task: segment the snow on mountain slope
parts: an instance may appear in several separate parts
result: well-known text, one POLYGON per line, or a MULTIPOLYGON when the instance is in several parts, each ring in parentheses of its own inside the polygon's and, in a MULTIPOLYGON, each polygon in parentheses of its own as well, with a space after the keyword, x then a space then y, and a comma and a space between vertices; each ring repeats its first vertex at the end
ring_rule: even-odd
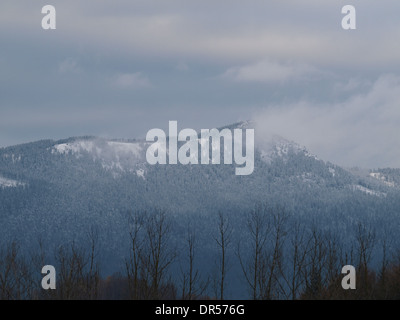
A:
POLYGON ((111 170, 133 172, 144 179, 145 170, 137 167, 145 162, 145 142, 127 142, 108 140, 97 138, 92 139, 78 139, 74 141, 55 145, 51 151, 54 154, 74 155, 77 158, 81 158, 85 153, 91 155, 94 161, 100 161, 104 169, 111 170))
POLYGON ((11 159, 11 160, 13 164, 17 163, 21 161, 21 155, 9 154, 8 155, 7 153, 3 155, 3 158, 6 159, 11 159))
POLYGON ((388 181, 388 178, 383 174, 379 172, 372 172, 368 174, 370 176, 381 181, 382 182, 386 185, 390 187, 395 187, 395 183, 392 181, 388 181))
POLYGON ((270 139, 266 140, 262 143, 257 145, 260 151, 262 160, 268 163, 270 163, 275 157, 279 157, 283 158, 287 157, 289 153, 293 152, 295 154, 303 153, 305 156, 313 158, 316 160, 320 160, 316 156, 310 153, 307 149, 292 141, 290 141, 280 136, 274 135, 270 139))
POLYGON ((74 154, 78 154, 82 152, 88 152, 94 155, 99 157, 103 156, 111 151, 118 157, 121 156, 132 156, 138 158, 140 157, 142 150, 142 146, 138 143, 120 142, 112 141, 90 140, 79 140, 69 143, 59 144, 54 146, 53 152, 57 152, 63 154, 70 153, 74 154))
MULTIPOLYGON (((100 163, 104 169, 111 171, 114 177, 119 177, 125 172, 132 173, 145 180, 149 170, 149 165, 146 160, 146 151, 150 143, 143 141, 124 141, 110 140, 92 137, 86 138, 75 138, 56 143, 51 149, 51 154, 72 155, 78 159, 88 155, 95 161, 100 163)), ((301 155, 299 156, 308 158, 311 162, 307 166, 300 169, 297 165, 293 168, 289 170, 293 176, 303 183, 308 184, 313 183, 317 185, 327 183, 335 184, 339 181, 343 181, 343 170, 339 167, 327 162, 322 161, 308 151, 306 147, 277 135, 272 135, 260 137, 256 135, 255 147, 262 161, 269 165, 272 165, 274 159, 282 159, 284 164, 289 164, 293 160, 292 156, 301 155), (311 165, 312 171, 309 170, 311 165)), ((350 178, 346 182, 347 188, 354 191, 361 192, 368 195, 378 197, 384 197, 387 195, 378 187, 372 187, 366 188, 360 185, 355 181, 350 178)), ((219 128, 220 132, 223 129, 251 129, 254 124, 250 121, 244 121, 234 124, 219 128)), ((384 176, 379 173, 371 173, 369 178, 374 178, 379 180, 388 186, 392 186, 392 182, 389 182, 384 176)), ((202 138, 198 137, 200 143, 202 138)))
POLYGON ((350 185, 351 189, 355 191, 357 190, 362 192, 368 195, 371 195, 379 197, 386 197, 387 195, 386 193, 378 191, 373 190, 360 185, 350 185))
MULTIPOLYGON (((85 153, 91 154, 94 160, 101 160, 104 168, 113 169, 117 169, 122 171, 127 169, 132 171, 132 165, 140 163, 146 163, 145 155, 148 143, 144 141, 138 142, 125 142, 96 138, 84 139, 83 137, 70 142, 57 144, 52 149, 52 153, 65 154, 71 154, 79 158, 85 153)), ((273 158, 277 157, 281 157, 285 158, 292 152, 296 154, 300 153, 318 160, 316 156, 308 152, 307 149, 294 142, 279 136, 275 135, 269 138, 263 137, 262 143, 257 143, 256 137, 256 148, 260 151, 261 157, 265 162, 270 163, 273 158)), ((253 127, 252 121, 242 121, 242 122, 219 128, 219 130, 226 129, 248 129, 253 127)), ((144 172, 140 171, 138 175, 142 176, 144 172)), ((213 152, 216 149, 213 144, 213 152)))
POLYGON ((5 178, 0 176, 0 188, 14 188, 20 186, 24 186, 25 184, 21 182, 14 180, 5 178))

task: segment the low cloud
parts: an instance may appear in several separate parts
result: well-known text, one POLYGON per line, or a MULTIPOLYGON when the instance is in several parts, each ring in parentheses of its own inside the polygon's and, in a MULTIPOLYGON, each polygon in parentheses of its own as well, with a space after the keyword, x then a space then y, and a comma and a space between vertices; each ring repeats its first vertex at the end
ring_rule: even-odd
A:
POLYGON ((273 106, 255 114, 256 130, 259 141, 268 140, 273 134, 277 134, 306 146, 312 152, 324 160, 331 161, 343 166, 356 166, 373 168, 380 167, 400 167, 400 77, 392 75, 383 75, 373 83, 366 94, 355 94, 344 102, 333 104, 317 104, 305 101, 294 104, 273 106))
POLYGON ((306 64, 286 63, 280 63, 266 59, 256 63, 238 67, 238 66, 230 68, 222 75, 222 78, 237 82, 285 82, 291 80, 303 80, 316 75, 320 72, 315 68, 306 64))

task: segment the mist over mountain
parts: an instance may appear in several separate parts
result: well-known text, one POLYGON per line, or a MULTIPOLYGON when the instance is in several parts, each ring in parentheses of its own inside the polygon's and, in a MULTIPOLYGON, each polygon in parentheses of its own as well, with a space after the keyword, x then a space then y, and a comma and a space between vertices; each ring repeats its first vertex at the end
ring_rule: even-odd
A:
MULTIPOLYGON (((400 222, 400 169, 346 169, 312 155, 306 148, 279 136, 270 136, 256 142, 254 173, 247 176, 235 176, 235 165, 149 165, 146 161, 146 151, 150 143, 142 140, 113 140, 96 137, 76 137, 58 141, 44 140, 0 149, 0 227, 1 241, 18 240, 24 248, 28 249, 40 239, 46 243, 49 250, 62 243, 83 241, 89 230, 96 228, 100 237, 101 257, 106 275, 118 271, 121 267, 121 260, 130 248, 128 215, 134 211, 143 212, 158 208, 164 209, 173 220, 173 242, 179 252, 184 244, 185 228, 190 222, 196 229, 201 246, 199 266, 204 270, 212 270, 213 265, 205 263, 214 257, 216 251, 214 237, 218 212, 223 212, 229 219, 233 229, 232 238, 238 241, 246 237, 243 228, 246 222, 246 215, 259 203, 283 208, 296 220, 309 227, 316 226, 329 232, 339 234, 344 244, 354 241, 349 233, 359 221, 375 227, 378 241, 386 234, 392 232, 400 222)), ((248 121, 223 127, 230 129, 252 127, 248 121)), ((239 287, 244 284, 233 281, 232 287, 239 287)), ((233 275, 239 272, 237 265, 231 271, 233 275)), ((398 240, 393 237, 394 247, 399 247, 398 240)))

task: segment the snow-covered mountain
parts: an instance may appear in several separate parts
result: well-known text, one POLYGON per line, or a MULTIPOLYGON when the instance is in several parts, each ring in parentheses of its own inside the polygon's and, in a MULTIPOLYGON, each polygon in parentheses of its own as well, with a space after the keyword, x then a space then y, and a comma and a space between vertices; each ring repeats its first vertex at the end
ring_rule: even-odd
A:
MULTIPOLYGON (((316 223, 326 228, 339 229, 346 234, 347 228, 358 221, 373 221, 377 228, 396 225, 400 222, 400 169, 349 170, 320 159, 298 144, 277 136, 271 136, 256 145, 254 172, 248 176, 235 176, 235 165, 148 165, 145 156, 149 143, 142 140, 113 140, 95 137, 76 137, 58 141, 44 140, 0 149, 0 232, 2 240, 18 238, 28 246, 39 237, 55 244, 83 238, 89 228, 98 228, 105 249, 104 256, 112 269, 112 257, 123 255, 129 245, 127 213, 137 210, 166 209, 176 220, 176 242, 182 243, 183 230, 189 219, 199 228, 205 251, 211 246, 212 233, 215 227, 217 214, 220 210, 230 216, 238 237, 246 215, 257 203, 266 203, 271 206, 282 206, 298 220, 310 225, 316 223)), ((252 127, 249 121, 223 127, 230 129, 252 127)))
POLYGON ((95 138, 78 138, 69 142, 61 143, 54 145, 51 149, 51 153, 72 156, 73 156, 77 159, 86 155, 90 156, 94 162, 100 162, 103 168, 112 172, 117 176, 124 172, 133 172, 142 177, 144 177, 146 159, 145 154, 148 143, 132 141, 118 141, 95 138))

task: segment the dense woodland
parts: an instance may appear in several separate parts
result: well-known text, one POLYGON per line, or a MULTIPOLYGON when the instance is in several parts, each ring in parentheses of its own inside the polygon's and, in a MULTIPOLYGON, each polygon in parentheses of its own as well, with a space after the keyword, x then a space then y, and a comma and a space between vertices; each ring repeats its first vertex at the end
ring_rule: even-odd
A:
POLYGON ((159 298, 186 299, 204 298, 227 299, 384 298, 394 298, 400 241, 397 236, 400 222, 400 169, 374 169, 374 178, 369 170, 346 169, 318 159, 292 143, 279 144, 266 153, 261 149, 256 150, 254 174, 247 176, 236 176, 232 165, 197 165, 151 166, 129 154, 112 149, 105 139, 82 137, 56 141, 48 140, 0 149, 0 177, 5 181, 15 181, 14 187, 0 186, 0 275, 1 297, 14 299, 65 298, 155 299, 159 298), (342 266, 347 264, 357 266, 357 290, 344 292, 340 285, 342 266), (45 292, 40 287, 42 265, 55 265, 57 272, 57 290, 45 292), (65 153, 56 152, 55 146, 63 143, 92 144, 97 151, 83 150, 65 153))

